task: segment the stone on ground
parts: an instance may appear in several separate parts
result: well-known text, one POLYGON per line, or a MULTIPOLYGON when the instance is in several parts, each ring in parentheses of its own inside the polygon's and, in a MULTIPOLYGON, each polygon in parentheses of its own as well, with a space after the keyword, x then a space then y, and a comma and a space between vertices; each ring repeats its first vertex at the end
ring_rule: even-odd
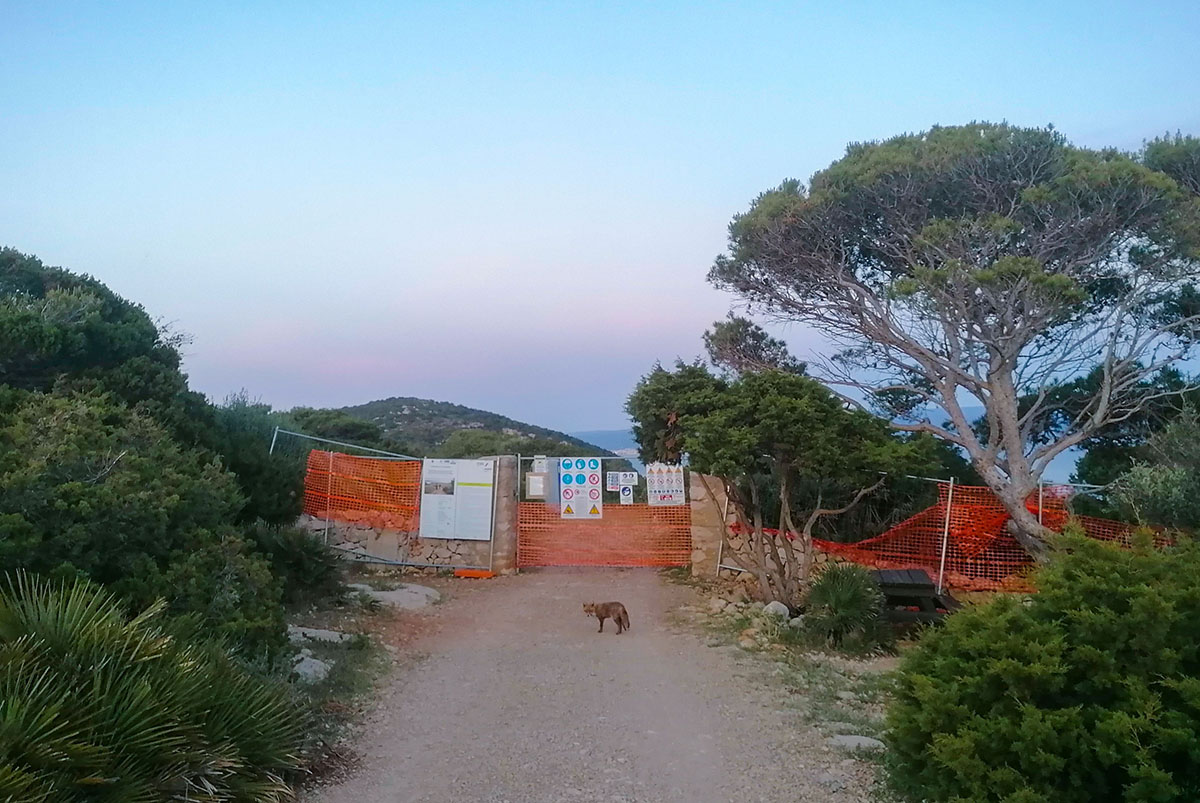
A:
POLYGON ((395 589, 383 591, 376 590, 365 584, 350 584, 349 588, 363 593, 382 604, 404 609, 415 609, 422 608, 439 601, 441 597, 440 593, 435 589, 415 584, 401 584, 395 589))
POLYGON ((828 741, 832 746, 853 750, 867 750, 874 751, 886 749, 884 743, 880 740, 864 736, 845 734, 841 734, 830 737, 828 741))
POLYGON ((789 608, 784 603, 777 601, 772 601, 763 606, 763 613, 778 617, 788 617, 790 613, 789 608))
POLYGON ((299 644, 309 641, 317 641, 331 643, 342 643, 353 638, 352 634, 317 628, 308 628, 289 624, 287 629, 289 640, 293 643, 299 644))
POLYGON ((310 656, 304 656, 294 665, 294 670, 301 680, 308 683, 315 683, 326 678, 332 668, 332 664, 320 660, 310 656))
POLYGON ((804 616, 798 616, 789 620, 788 625, 791 629, 799 630, 804 627, 804 616))

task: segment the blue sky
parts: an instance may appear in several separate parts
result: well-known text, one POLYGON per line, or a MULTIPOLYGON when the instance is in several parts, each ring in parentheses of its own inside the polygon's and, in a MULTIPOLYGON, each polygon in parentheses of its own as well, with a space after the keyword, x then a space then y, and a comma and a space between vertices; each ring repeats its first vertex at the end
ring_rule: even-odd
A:
MULTIPOLYGON (((806 177, 838 158, 847 143, 977 119, 1056 126, 1079 145, 1131 148, 1165 130, 1200 133, 1200 4, 1194 3, 515 3, 15 3, 0 1, 0 242, 99 278, 193 338, 185 361, 195 387, 219 399, 241 387, 277 406, 350 404, 398 394, 451 400, 568 431, 624 426, 623 399, 653 362, 698 354, 701 332, 731 304, 704 281, 731 217, 786 176, 806 177)), ((802 357, 820 343, 799 328, 782 331, 802 357)))

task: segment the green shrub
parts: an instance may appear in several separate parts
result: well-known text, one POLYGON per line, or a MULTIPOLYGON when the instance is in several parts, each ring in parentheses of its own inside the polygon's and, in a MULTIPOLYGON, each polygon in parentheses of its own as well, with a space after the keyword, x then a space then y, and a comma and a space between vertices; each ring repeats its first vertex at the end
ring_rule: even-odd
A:
POLYGON ((6 569, 24 569, 64 579, 87 577, 109 588, 134 608, 144 608, 160 597, 167 598, 171 614, 202 613, 210 626, 255 648, 280 645, 283 635, 280 591, 265 560, 248 550, 231 523, 244 502, 234 476, 200 452, 180 448, 156 421, 102 395, 60 396, 28 392, 0 418, 0 512, 0 563, 6 569))
POLYGON ((269 527, 261 524, 250 529, 248 534, 257 549, 269 559, 272 572, 281 582, 285 601, 291 603, 337 596, 343 591, 341 558, 312 533, 293 527, 269 527))
POLYGON ((875 646, 883 636, 884 628, 882 617, 883 597, 875 580, 868 569, 850 564, 835 564, 826 569, 813 584, 810 590, 805 615, 805 628, 810 634, 826 641, 831 645, 859 649, 875 646))
POLYGON ((271 406, 252 400, 244 392, 227 397, 223 404, 213 410, 214 420, 205 445, 220 454, 222 464, 234 474, 245 501, 237 516, 239 522, 246 523, 262 520, 270 524, 290 524, 299 516, 302 506, 306 452, 280 449, 274 454, 269 453, 275 426, 293 428, 288 416, 272 411, 271 406))
POLYGON ((1145 536, 1131 550, 1086 539, 1076 532, 1065 536, 1050 565, 1037 576, 1040 592, 1027 601, 1006 597, 950 617, 944 627, 929 632, 903 662, 888 719, 895 787, 912 800, 1023 803, 1105 801, 1200 801, 1200 584, 1200 548, 1191 542, 1156 551, 1145 536))
POLYGON ((61 584, 17 574, 0 593, 0 800, 52 803, 83 801, 121 803, 175 800, 208 801, 280 801, 292 797, 282 776, 295 768, 303 723, 285 688, 247 674, 215 643, 187 644, 167 635, 160 625, 161 604, 127 620, 115 598, 85 580, 61 584))

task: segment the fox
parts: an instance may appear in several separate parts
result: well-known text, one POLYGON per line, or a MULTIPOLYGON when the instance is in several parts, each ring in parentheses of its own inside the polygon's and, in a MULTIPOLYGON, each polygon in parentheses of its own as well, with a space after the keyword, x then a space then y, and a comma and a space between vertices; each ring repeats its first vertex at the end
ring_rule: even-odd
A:
POLYGON ((599 619, 600 625, 598 632, 603 632, 603 626, 606 618, 612 618, 618 627, 616 634, 618 635, 630 628, 630 620, 625 606, 619 602, 593 603, 583 603, 583 609, 586 616, 593 616, 599 619))

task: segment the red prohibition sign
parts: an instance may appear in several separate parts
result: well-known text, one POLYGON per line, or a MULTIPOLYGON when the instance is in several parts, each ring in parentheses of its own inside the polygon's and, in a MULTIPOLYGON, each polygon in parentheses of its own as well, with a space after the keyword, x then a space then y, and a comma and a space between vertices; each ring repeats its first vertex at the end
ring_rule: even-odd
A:
POLYGON ((589 483, 594 485, 599 484, 600 478, 598 474, 591 474, 589 477, 589 483))
POLYGON ((600 493, 599 489, 592 489, 589 494, 591 499, 596 500, 600 498, 600 493))

